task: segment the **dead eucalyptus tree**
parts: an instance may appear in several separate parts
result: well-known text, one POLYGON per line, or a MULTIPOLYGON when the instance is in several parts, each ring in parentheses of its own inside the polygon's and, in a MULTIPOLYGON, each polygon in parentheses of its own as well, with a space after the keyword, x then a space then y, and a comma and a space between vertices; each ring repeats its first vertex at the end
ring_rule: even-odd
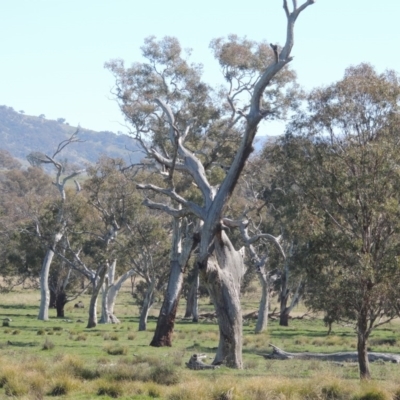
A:
POLYGON ((136 63, 126 70, 122 61, 113 61, 106 65, 116 76, 116 95, 122 111, 133 128, 133 134, 141 143, 148 156, 155 159, 165 172, 166 180, 162 186, 144 182, 137 187, 164 196, 169 202, 146 201, 147 207, 160 209, 177 219, 192 215, 200 221, 201 228, 198 235, 198 251, 196 263, 201 276, 211 295, 217 312, 220 332, 220 340, 214 363, 225 362, 228 367, 242 368, 242 316, 239 296, 241 280, 244 272, 243 252, 235 250, 225 231, 222 219, 225 206, 234 189, 247 160, 253 149, 253 141, 260 123, 264 120, 277 118, 283 115, 293 99, 293 88, 286 85, 294 80, 294 74, 286 67, 292 60, 291 53, 294 42, 294 25, 299 14, 316 0, 307 0, 300 6, 293 0, 293 11, 289 10, 288 1, 284 0, 283 4, 287 19, 286 41, 283 47, 271 46, 265 42, 257 43, 231 35, 226 39, 216 39, 210 45, 222 69, 228 87, 214 91, 201 80, 201 68, 186 61, 181 55, 181 47, 176 39, 168 37, 158 42, 153 38, 148 38, 142 50, 149 63, 136 63), (216 160, 226 173, 219 181, 213 182, 210 170, 216 160), (186 185, 181 191, 178 183, 182 176, 192 183, 189 190, 186 185))
MULTIPOLYGON (((47 245, 47 249, 45 257, 43 261, 40 276, 40 290, 41 296, 40 307, 38 317, 39 320, 49 320, 48 314, 50 301, 49 276, 50 269, 55 253, 55 249, 64 235, 66 227, 65 213, 66 193, 65 189, 67 182, 83 172, 83 170, 76 170, 69 173, 65 174, 65 167, 64 163, 57 161, 56 157, 61 153, 63 149, 69 145, 80 141, 77 136, 78 130, 69 138, 61 142, 52 156, 45 155, 39 152, 32 152, 27 157, 28 161, 33 165, 37 166, 45 164, 50 164, 55 168, 56 172, 55 180, 54 184, 58 190, 60 195, 60 201, 57 214, 56 223, 52 237, 47 245)), ((37 231, 38 236, 41 237, 40 227, 38 223, 37 231)))

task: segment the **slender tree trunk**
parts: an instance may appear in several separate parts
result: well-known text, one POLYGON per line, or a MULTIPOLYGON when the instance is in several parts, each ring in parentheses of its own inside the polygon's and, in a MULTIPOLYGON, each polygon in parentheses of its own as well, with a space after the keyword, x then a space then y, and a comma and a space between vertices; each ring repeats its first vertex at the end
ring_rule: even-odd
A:
POLYGON ((192 311, 193 319, 192 317, 192 322, 197 323, 199 319, 198 302, 199 281, 199 274, 197 269, 195 280, 195 287, 193 299, 192 311))
POLYGON ((269 278, 264 270, 259 270, 258 274, 262 289, 262 293, 259 308, 257 321, 255 329, 255 333, 260 333, 267 329, 268 323, 269 300, 270 282, 269 278))
POLYGON ((52 261, 54 256, 54 252, 52 249, 48 249, 44 258, 40 275, 40 295, 41 293, 40 307, 38 317, 39 320, 47 321, 49 318, 49 312, 50 296, 49 283, 48 281, 49 277, 49 273, 52 261))
POLYGON ((93 277, 92 282, 92 294, 89 306, 89 315, 87 328, 93 328, 97 326, 97 302, 100 291, 103 285, 107 269, 106 267, 103 267, 100 272, 98 277, 93 277))
POLYGON ((147 320, 149 312, 153 304, 154 294, 155 285, 155 281, 154 281, 150 283, 146 292, 142 307, 141 308, 139 323, 139 331, 145 331, 147 328, 147 320))
POLYGON ((155 347, 172 346, 172 337, 176 316, 176 314, 182 290, 183 282, 183 272, 180 264, 178 260, 173 260, 171 263, 171 269, 167 289, 157 322, 156 330, 150 345, 155 347))
POLYGON ((121 288, 123 283, 130 277, 134 274, 134 270, 129 270, 119 278, 117 282, 115 282, 115 274, 116 264, 117 260, 115 259, 111 265, 109 269, 108 276, 105 280, 105 284, 103 285, 102 300, 102 315, 99 323, 111 323, 116 324, 120 322, 114 313, 115 302, 118 294, 121 288))
POLYGON ((357 349, 359 366, 360 374, 360 379, 367 380, 371 378, 369 363, 367 348, 367 344, 369 335, 367 317, 366 311, 362 310, 358 319, 357 324, 357 349))
POLYGON ((184 318, 188 318, 192 317, 192 322, 198 322, 198 296, 199 280, 199 276, 198 271, 197 271, 194 278, 187 296, 186 309, 184 318))
POLYGON ((109 285, 109 281, 108 277, 105 277, 104 283, 102 289, 102 298, 101 317, 99 323, 103 324, 107 324, 111 322, 110 317, 108 305, 108 295, 110 287, 109 285))
POLYGON ((172 346, 172 336, 178 307, 183 285, 183 277, 192 251, 197 244, 192 235, 186 235, 183 247, 182 244, 182 222, 180 218, 174 218, 171 253, 171 268, 167 288, 158 319, 156 329, 150 345, 155 347, 172 346))
POLYGON ((240 251, 236 251, 223 230, 214 239, 214 254, 208 258, 206 267, 200 261, 199 269, 206 286, 208 289, 216 310, 218 320, 220 336, 218 349, 213 364, 225 363, 228 367, 241 369, 243 365, 242 360, 242 316, 240 300, 240 284, 245 270, 243 260, 243 255, 240 251))
POLYGON ((109 288, 107 297, 108 305, 108 310, 110 317, 112 323, 120 323, 119 319, 115 316, 114 310, 116 299, 121 288, 124 282, 132 276, 135 272, 131 269, 121 276, 118 280, 118 281, 113 283, 109 288))

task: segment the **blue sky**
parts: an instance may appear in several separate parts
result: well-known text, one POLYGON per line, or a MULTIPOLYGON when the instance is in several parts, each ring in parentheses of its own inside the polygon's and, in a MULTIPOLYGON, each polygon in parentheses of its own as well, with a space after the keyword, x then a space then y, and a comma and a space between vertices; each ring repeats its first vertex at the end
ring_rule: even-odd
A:
MULTIPOLYGON (((113 76, 102 65, 113 58, 123 58, 127 65, 140 59, 140 47, 147 36, 176 36, 184 47, 193 48, 193 61, 204 63, 205 77, 212 83, 221 82, 218 66, 208 48, 211 39, 235 33, 253 40, 267 40, 274 43, 283 43, 285 36, 285 17, 281 0, 249 0, 245 1, 203 0, 199 2, 155 0, 145 2, 134 0, 0 0, 1 61, 0 66, 0 105, 6 105, 30 115, 45 114, 49 119, 65 118, 70 124, 96 130, 127 131, 117 105, 112 99, 113 76)), ((308 89, 329 84, 341 78, 346 67, 363 62, 370 62, 380 71, 390 68, 400 72, 400 29, 398 23, 400 12, 400 0, 369 1, 365 0, 318 0, 300 16, 297 22, 292 67, 297 71, 299 83, 308 89)), ((273 124, 265 133, 279 134, 281 127, 273 124)))

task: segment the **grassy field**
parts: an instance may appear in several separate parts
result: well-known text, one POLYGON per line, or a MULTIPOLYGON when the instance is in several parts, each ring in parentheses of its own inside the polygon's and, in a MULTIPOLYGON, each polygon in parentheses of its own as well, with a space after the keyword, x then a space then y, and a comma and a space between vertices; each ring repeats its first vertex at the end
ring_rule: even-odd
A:
MULTIPOLYGON (((153 348, 148 346, 154 332, 157 308, 153 309, 146 332, 138 332, 138 313, 127 287, 119 296, 115 312, 123 323, 116 325, 99 325, 94 329, 86 329, 87 309, 75 309, 71 303, 66 305, 66 319, 55 319, 55 310, 51 310, 52 319, 46 322, 37 320, 39 293, 25 290, 0 295, 0 317, 3 324, 0 328, 0 398, 49 399, 59 395, 64 399, 166 399, 170 400, 201 399, 221 400, 272 399, 400 399, 400 365, 382 362, 371 364, 373 380, 367 383, 359 382, 358 366, 350 363, 343 367, 328 362, 291 360, 285 361, 265 360, 260 354, 269 353, 269 343, 290 351, 307 351, 330 352, 355 350, 355 334, 351 327, 334 326, 332 335, 326 336, 327 329, 319 318, 292 319, 288 328, 279 327, 277 321, 270 322, 267 332, 254 335, 254 322, 245 322, 243 330, 243 350, 244 370, 231 370, 225 367, 210 371, 191 371, 184 366, 193 352, 207 353, 211 361, 218 343, 218 327, 215 321, 192 323, 179 318, 176 325, 173 348, 153 348)), ((396 321, 374 332, 370 341, 370 350, 400 354, 400 322, 396 321)), ((243 297, 244 311, 254 311, 257 307, 257 293, 243 297)), ((201 305, 201 312, 210 312, 214 308, 204 300, 201 305)), ((90 298, 83 296, 82 300, 87 307, 90 298)))

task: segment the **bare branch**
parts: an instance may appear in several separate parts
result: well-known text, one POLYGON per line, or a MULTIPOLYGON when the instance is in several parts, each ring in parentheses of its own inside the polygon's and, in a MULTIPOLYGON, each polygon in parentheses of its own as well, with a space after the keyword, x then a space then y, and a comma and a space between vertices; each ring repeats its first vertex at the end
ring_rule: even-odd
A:
POLYGON ((201 219, 205 219, 206 215, 204 209, 200 207, 196 204, 192 202, 186 200, 175 192, 175 190, 171 189, 167 189, 161 188, 151 184, 138 184, 137 187, 138 189, 147 190, 151 190, 157 193, 163 194, 167 196, 176 201, 184 207, 191 211, 195 215, 201 219))
POLYGON ((142 204, 152 209, 155 209, 163 211, 169 215, 174 216, 172 217, 178 218, 183 217, 189 214, 189 211, 186 209, 175 209, 164 204, 154 202, 148 199, 145 199, 142 204))
POLYGON ((76 137, 79 131, 79 129, 77 129, 71 136, 70 138, 60 142, 55 152, 52 157, 53 159, 58 154, 67 146, 72 143, 79 142, 84 142, 76 137))

